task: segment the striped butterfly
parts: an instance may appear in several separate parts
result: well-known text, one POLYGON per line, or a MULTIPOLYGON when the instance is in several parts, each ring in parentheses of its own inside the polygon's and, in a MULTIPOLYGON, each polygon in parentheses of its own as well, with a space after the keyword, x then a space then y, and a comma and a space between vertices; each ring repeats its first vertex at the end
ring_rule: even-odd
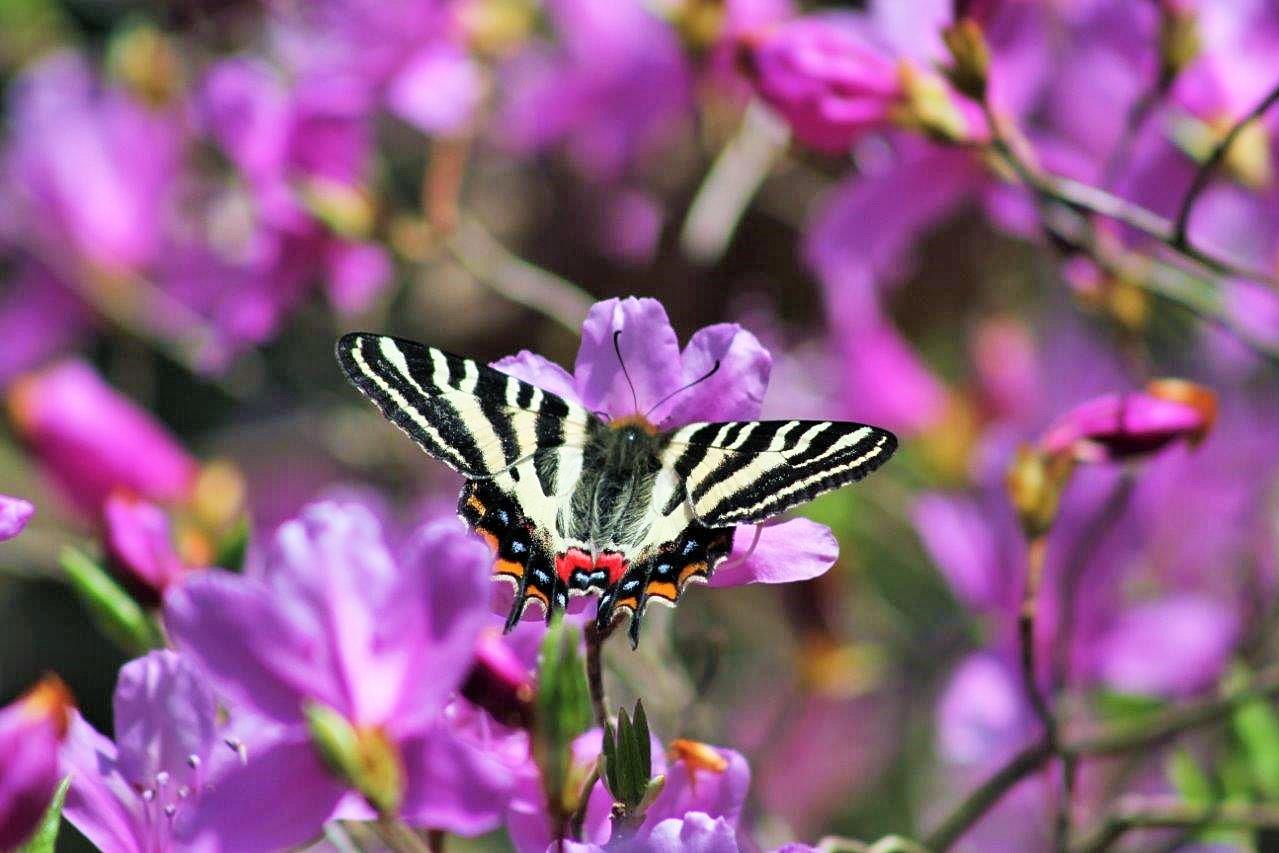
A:
POLYGON ((375 334, 351 333, 339 340, 336 357, 351 382, 426 452, 467 478, 458 503, 462 519, 489 542, 495 553, 494 575, 513 584, 516 593, 505 627, 510 632, 528 607, 538 603, 548 618, 575 594, 600 593, 595 624, 602 632, 623 614, 631 615, 630 640, 637 646, 642 614, 650 602, 674 606, 688 582, 705 582, 731 549, 735 525, 759 522, 867 475, 893 455, 897 439, 887 430, 855 423, 799 420, 693 423, 665 432, 639 414, 607 421, 583 407, 488 366, 410 341, 375 334))

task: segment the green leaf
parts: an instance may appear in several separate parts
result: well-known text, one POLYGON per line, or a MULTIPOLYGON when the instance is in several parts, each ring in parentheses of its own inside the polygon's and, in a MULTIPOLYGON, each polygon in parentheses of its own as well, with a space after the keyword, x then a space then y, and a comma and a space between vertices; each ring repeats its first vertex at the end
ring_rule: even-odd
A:
POLYGON ((1115 724, 1135 722, 1165 707, 1166 702, 1156 697, 1145 695, 1103 690, 1093 694, 1093 705, 1098 718, 1102 721, 1115 724))
POLYGON ((651 745, 650 732, 645 712, 641 700, 637 699, 634 714, 634 720, 635 734, 640 751, 640 766, 646 782, 651 774, 652 763, 651 758, 651 745))
POLYGON ((577 793, 568 791, 572 758, 571 745, 573 740, 588 729, 592 720, 592 710, 583 662, 579 653, 580 637, 578 630, 557 617, 552 623, 541 645, 539 684, 535 707, 533 734, 533 755, 540 769, 547 799, 558 821, 573 810, 577 793))
POLYGON ((1210 806, 1215 799, 1212 782, 1200 767, 1192 755, 1183 747, 1173 752, 1167 763, 1166 771, 1169 781, 1187 804, 1198 806, 1210 806))
POLYGON ((61 824, 62 811, 65 799, 72 777, 68 775, 59 783, 41 820, 31 838, 19 849, 20 853, 54 853, 55 847, 61 824))
POLYGON ((1254 700, 1241 705, 1234 713, 1232 721, 1234 730, 1241 743, 1257 789, 1269 800, 1279 800, 1279 717, 1267 702, 1260 700, 1254 700))
POLYGON ((85 553, 73 547, 65 547, 61 554, 60 564, 66 578, 101 631, 129 654, 140 655, 163 645, 159 630, 151 617, 110 575, 103 567, 85 553))
POLYGON ((611 723, 606 719, 602 745, 604 779, 610 793, 616 799, 620 781, 618 774, 616 739, 616 733, 611 723))

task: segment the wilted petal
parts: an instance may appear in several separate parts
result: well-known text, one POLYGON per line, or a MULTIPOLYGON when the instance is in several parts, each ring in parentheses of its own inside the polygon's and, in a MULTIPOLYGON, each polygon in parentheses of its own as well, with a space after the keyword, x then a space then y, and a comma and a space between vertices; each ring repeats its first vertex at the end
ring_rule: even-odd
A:
POLYGON ((37 825, 49 803, 59 779, 58 766, 59 743, 67 731, 70 697, 60 681, 50 676, 12 704, 0 709, 0 839, 0 849, 16 848, 37 825))
POLYGON ((671 818, 663 821, 656 826, 646 839, 627 842, 617 846, 620 851, 655 853, 738 853, 739 847, 734 827, 723 818, 713 818, 701 812, 690 812, 681 819, 671 818))
POLYGON ((1101 639, 1097 653, 1101 678, 1114 688, 1125 692, 1178 698, 1208 688, 1215 682, 1230 658, 1241 629, 1239 616, 1227 605, 1199 596, 1186 594, 1137 605, 1124 612, 1113 629, 1101 639))
POLYGON ((190 755, 205 762, 216 739, 216 702, 207 681, 174 652, 162 649, 130 662, 121 669, 114 697, 114 719, 120 771, 127 781, 145 787, 153 784, 159 772, 165 772, 175 779, 186 774, 190 755))
POLYGON ((516 354, 492 363, 492 367, 561 397, 572 402, 581 402, 577 390, 573 376, 559 365, 539 355, 525 349, 516 354))
POLYGON ((103 510, 106 546, 116 568, 124 571, 156 593, 162 593, 184 573, 184 564, 174 548, 168 516, 160 507, 126 492, 117 492, 108 497, 103 510))
POLYGON ((402 817, 412 825, 435 828, 470 837, 493 830, 501 824, 517 780, 511 769, 495 755, 455 734, 447 721, 441 721, 421 735, 401 744, 408 784, 401 810, 402 817))
POLYGON ((602 410, 615 417, 633 414, 642 413, 681 385, 680 354, 677 338, 661 303, 654 299, 629 297, 621 300, 613 299, 597 303, 592 307, 582 327, 582 338, 575 369, 576 384, 583 404, 592 410, 602 410), (614 348, 614 333, 620 330, 616 344, 621 354, 621 362, 614 348))
POLYGON ((711 587, 728 587, 751 583, 784 583, 811 579, 825 573, 834 563, 838 556, 838 543, 828 527, 804 518, 795 518, 782 523, 753 526, 742 525, 736 528, 732 552, 710 580, 711 587))
POLYGON ((100 850, 144 853, 147 849, 146 833, 143 827, 140 796, 118 773, 116 746, 76 713, 73 717, 67 738, 60 752, 60 773, 72 775, 63 810, 64 817, 100 850))
POLYGON ((87 513, 97 515, 107 495, 119 487, 156 500, 175 500, 187 495, 194 482, 197 464, 154 417, 109 386, 86 362, 68 360, 17 380, 9 391, 9 407, 18 435, 29 445, 45 468, 57 479, 69 498, 87 513))
POLYGON ((34 514, 35 508, 33 504, 23 499, 4 495, 0 495, 0 541, 12 538, 21 532, 34 514))
POLYGON ((339 709, 349 704, 338 675, 321 664, 322 636, 304 634, 280 607, 280 599, 261 583, 217 569, 189 577, 165 598, 164 621, 169 634, 178 648, 209 676, 218 692, 242 706, 285 724, 302 722, 302 700, 312 697, 339 709))
POLYGON ((754 335, 735 324, 720 324, 697 330, 682 353, 682 385, 697 381, 697 384, 677 394, 668 405, 654 411, 653 419, 667 428, 695 421, 748 420, 758 418, 768 383, 772 358, 754 335))
POLYGON ((294 847, 319 834, 322 826, 335 812, 347 791, 322 764, 317 751, 304 733, 254 750, 245 764, 228 772, 202 794, 187 818, 179 824, 180 835, 193 849, 245 853, 274 851, 294 847))

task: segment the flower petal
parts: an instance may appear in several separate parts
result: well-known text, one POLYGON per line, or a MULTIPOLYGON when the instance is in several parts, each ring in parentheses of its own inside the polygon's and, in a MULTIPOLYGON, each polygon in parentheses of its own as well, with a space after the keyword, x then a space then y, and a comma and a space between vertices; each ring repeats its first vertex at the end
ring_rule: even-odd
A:
POLYGON ((251 753, 247 763, 233 769, 204 791, 186 819, 179 822, 178 833, 194 849, 250 853, 280 850, 293 847, 319 834, 322 826, 335 812, 346 791, 322 764, 317 752, 304 732, 298 732, 251 753))
POLYGON ((63 809, 63 816, 99 849, 129 853, 146 849, 141 834, 140 798, 117 771, 117 754, 115 745, 96 730, 76 712, 73 716, 68 735, 59 753, 60 773, 73 776, 63 809))
POLYGON ((576 382, 583 404, 592 410, 604 411, 615 417, 641 413, 681 385, 680 354, 677 338, 661 303, 654 299, 629 297, 595 303, 583 324, 582 338, 575 369, 576 382), (614 334, 621 331, 617 341, 621 362, 614 348, 614 334))
POLYGON ((464 131, 484 93, 483 72, 466 51, 446 42, 438 41, 425 47, 412 56, 389 83, 386 96, 390 111, 426 134, 450 134, 464 131))
POLYGON ((1214 684, 1231 654, 1241 629, 1239 616, 1226 605, 1199 595, 1183 594, 1134 606, 1120 617, 1117 625, 1101 639, 1098 653, 1101 677, 1114 688, 1128 692, 1177 698, 1193 694, 1214 684))
POLYGON ((490 364, 494 368, 573 402, 580 402, 574 378, 561 366, 535 353, 522 349, 518 354, 504 358, 490 364))
POLYGON ((713 375, 673 397, 669 404, 656 410, 653 419, 665 426, 677 426, 696 421, 752 420, 759 417, 772 363, 771 356, 754 335, 735 324, 720 324, 697 330, 682 353, 682 385, 702 379, 714 369, 713 375))
POLYGON ((107 498, 103 509, 106 545, 116 569, 127 573, 157 595, 181 577, 184 566, 174 547, 168 516, 159 506, 123 491, 114 493, 107 498))
POLYGON ((453 732, 447 722, 442 721, 421 735, 401 745, 408 785, 400 814, 411 824, 439 829, 469 837, 493 830, 499 826, 509 804, 516 781, 514 773, 498 757, 463 739, 453 732))
POLYGON ((218 570, 211 570, 190 576, 165 598, 164 624, 178 648, 211 678, 216 690, 239 705, 282 723, 302 722, 301 705, 304 698, 315 698, 337 708, 345 705, 345 693, 334 674, 318 664, 320 637, 305 635, 280 607, 278 598, 260 582, 218 570))
POLYGON ((467 533, 455 520, 434 522, 423 527, 409 544, 400 571, 407 581, 405 595, 412 588, 416 615, 412 635, 406 638, 387 631, 379 651, 383 654, 397 642, 413 656, 406 661, 396 697, 394 724, 397 732, 408 733, 437 715, 453 692, 460 687, 474 663, 480 635, 492 619, 489 610, 492 557, 485 543, 467 533))
POLYGON ((4 495, 0 495, 0 541, 12 538, 21 532, 34 514, 35 508, 33 504, 23 499, 4 495))
POLYGON ((834 563, 838 556, 838 543, 828 527, 804 518, 795 518, 782 523, 757 526, 739 526, 735 531, 733 551, 723 565, 716 570, 710 581, 711 587, 729 587, 752 583, 784 583, 811 579, 825 573, 834 563))
POLYGON ((724 770, 717 770, 691 766, 683 760, 676 760, 668 764, 665 776, 665 786, 645 817, 644 827, 655 827, 659 822, 671 817, 679 818, 690 812, 701 812, 716 818, 723 818, 732 828, 737 826, 751 781, 751 771, 744 757, 732 750, 712 746, 713 751, 728 763, 724 770))
POLYGON ((618 845, 618 851, 654 853, 738 853, 739 849, 735 830, 730 823, 723 818, 713 818, 701 812, 690 812, 681 819, 671 818, 660 822, 647 837, 618 845))
POLYGON ((175 778, 186 772, 190 755, 204 763, 216 738, 216 702, 207 681, 176 653, 161 649, 130 662, 121 669, 114 696, 114 721, 121 773, 128 782, 145 787, 153 784, 158 772, 165 771, 175 778))

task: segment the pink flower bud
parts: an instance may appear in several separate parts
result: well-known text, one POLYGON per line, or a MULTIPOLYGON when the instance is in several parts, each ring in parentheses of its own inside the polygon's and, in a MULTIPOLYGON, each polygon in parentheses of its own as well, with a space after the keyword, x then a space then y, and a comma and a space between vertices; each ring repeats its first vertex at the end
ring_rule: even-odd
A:
POLYGON ((761 97, 786 119, 798 139, 816 149, 834 153, 845 151, 865 132, 887 125, 890 112, 902 95, 896 62, 853 27, 833 20, 812 17, 797 19, 770 32, 754 43, 745 42, 743 56, 749 75, 761 97))
POLYGON ((59 779, 57 753, 59 744, 66 734, 73 701, 64 683, 51 674, 16 701, 0 710, 0 766, 3 770, 3 782, 0 786, 0 849, 8 850, 18 847, 36 827, 47 808, 59 779))
POLYGON ((1182 380, 1156 380, 1141 392, 1108 395, 1085 402, 1062 417, 1045 432, 1039 443, 1040 449, 1051 454, 1068 454, 1082 462, 1102 462, 1150 455, 1163 449, 1174 441, 1185 440, 1196 443, 1204 437, 1215 421, 1216 397, 1210 390, 1182 380))
POLYGON ((116 492, 107 498, 103 510, 106 546, 114 567, 136 586, 141 586, 151 599, 150 603, 157 603, 165 590, 180 578, 186 569, 174 546, 168 517, 160 507, 126 492, 116 492))
POLYGON ((89 516, 100 513, 106 496, 118 488, 155 500, 176 500, 188 495, 196 476, 196 463, 157 420, 107 384, 88 364, 77 360, 67 360, 16 380, 8 395, 9 411, 17 432, 75 505, 89 516))

